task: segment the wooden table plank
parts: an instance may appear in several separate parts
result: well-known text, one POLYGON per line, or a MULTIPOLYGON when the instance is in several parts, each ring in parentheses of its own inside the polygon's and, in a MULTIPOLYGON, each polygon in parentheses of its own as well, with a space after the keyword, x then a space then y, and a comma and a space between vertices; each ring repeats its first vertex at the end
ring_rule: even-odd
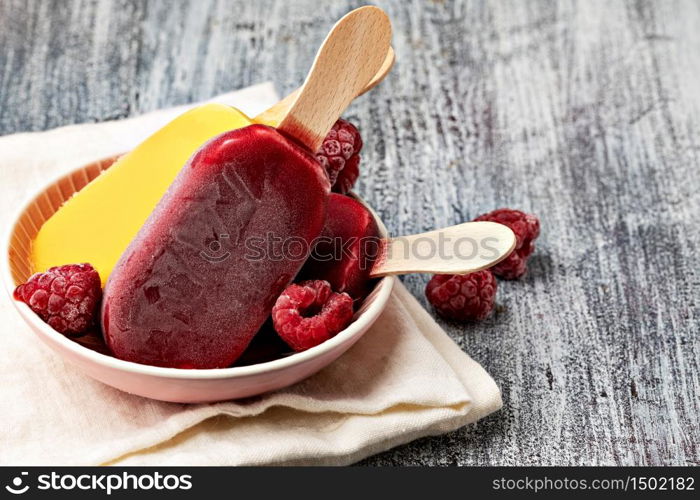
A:
MULTIPOLYGON (((415 1, 379 1, 394 21, 397 65, 385 83, 352 106, 347 116, 359 125, 366 143, 359 192, 380 212, 391 231, 400 235, 464 221, 501 205, 522 208, 542 216, 543 233, 526 279, 499 284, 498 313, 483 323, 466 325, 443 323, 451 336, 493 375, 504 391, 505 409, 480 423, 443 436, 423 439, 363 461, 373 464, 699 464, 700 389, 698 336, 700 177, 698 166, 700 121, 700 4, 690 1, 483 2, 415 1)), ((66 124, 120 118, 195 100, 271 78, 283 93, 297 86, 331 23, 360 2, 307 0, 238 2, 209 0, 164 2, 3 0, 0 4, 0 134, 46 129, 66 124)), ((427 277, 416 275, 403 280, 421 301, 427 277)))

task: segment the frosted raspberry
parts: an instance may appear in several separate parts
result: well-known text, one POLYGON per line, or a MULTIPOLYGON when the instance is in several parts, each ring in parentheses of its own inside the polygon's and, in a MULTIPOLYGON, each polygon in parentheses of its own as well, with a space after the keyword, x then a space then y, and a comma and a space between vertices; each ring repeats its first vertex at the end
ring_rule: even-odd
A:
POLYGON ((324 167, 330 180, 333 191, 345 194, 351 190, 359 175, 359 166, 360 158, 359 153, 362 149, 363 143, 359 132, 355 126, 346 120, 339 119, 332 127, 316 154, 317 159, 324 167))
POLYGON ((504 279, 517 279, 527 272, 527 259, 534 252, 535 246, 534 242, 540 233, 540 220, 534 215, 525 213, 521 211, 505 208, 501 208, 477 217, 474 221, 489 221, 503 224, 509 227, 514 233, 516 237, 516 246, 513 252, 505 259, 492 268, 493 273, 504 279))
POLYGON ((332 189, 335 192, 342 194, 347 194, 354 186, 360 174, 359 170, 360 156, 356 155, 347 160, 344 168, 338 173, 335 183, 332 189))
POLYGON ((89 264, 73 264, 50 268, 47 272, 34 274, 27 282, 18 286, 15 290, 13 295, 15 299, 25 303, 50 326, 60 333, 68 335, 79 335, 85 333, 94 325, 102 294, 100 278, 96 270, 89 264))
POLYGON ((480 320, 485 318, 490 314, 494 307, 497 284, 492 272, 488 270, 484 270, 464 275, 436 275, 428 282, 425 294, 438 313, 447 318, 460 321, 471 320, 480 320))
POLYGON ((272 317, 274 328, 283 340, 297 352, 303 351, 320 344, 334 336, 349 324, 353 315, 353 300, 347 293, 334 293, 326 280, 311 280, 288 286, 277 300, 272 310, 272 317))

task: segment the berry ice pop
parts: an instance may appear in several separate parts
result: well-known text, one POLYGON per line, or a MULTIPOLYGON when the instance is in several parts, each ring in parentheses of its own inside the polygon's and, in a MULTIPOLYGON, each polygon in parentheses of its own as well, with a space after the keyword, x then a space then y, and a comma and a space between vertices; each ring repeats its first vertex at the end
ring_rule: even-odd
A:
POLYGON ((513 231, 506 225, 484 221, 465 223, 430 232, 395 238, 381 238, 372 212, 354 198, 331 192, 324 227, 308 260, 300 272, 299 280, 326 280, 334 292, 346 292, 356 301, 364 298, 370 292, 374 278, 389 275, 416 272, 426 272, 438 274, 466 274, 488 268, 500 262, 510 254, 516 242, 513 231))
POLYGON ((322 168, 311 153, 274 129, 263 125, 252 125, 219 136, 203 146, 183 169, 115 267, 105 287, 102 316, 102 322, 106 343, 118 358, 146 364, 184 368, 213 368, 230 366, 244 350, 268 316, 277 297, 299 271, 307 255, 274 257, 279 248, 269 248, 270 256, 251 252, 251 246, 273 241, 283 242, 295 239, 310 245, 322 229, 330 184, 322 168))

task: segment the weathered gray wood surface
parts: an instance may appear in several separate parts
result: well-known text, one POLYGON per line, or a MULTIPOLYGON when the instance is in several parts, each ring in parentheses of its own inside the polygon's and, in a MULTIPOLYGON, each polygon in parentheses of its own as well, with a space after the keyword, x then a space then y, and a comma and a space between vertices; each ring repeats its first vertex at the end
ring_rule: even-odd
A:
MULTIPOLYGON (((360 192, 380 212, 390 229, 399 235, 464 221, 498 206, 519 207, 541 215, 544 231, 527 279, 500 284, 498 313, 483 323, 465 326, 445 324, 451 336, 493 375, 504 391, 505 409, 477 425, 440 437, 423 439, 364 461, 368 464, 698 464, 700 400, 698 328, 700 217, 700 3, 692 1, 468 2, 418 1, 377 2, 392 15, 398 63, 385 83, 355 104, 347 115, 359 124, 366 142, 360 192)), ((71 123, 121 118, 160 107, 189 102, 270 78, 285 92, 299 84, 316 49, 333 21, 361 2, 277 1, 45 1, 1 0, 0 5, 0 133, 39 130, 71 123)), ((411 276, 404 281, 421 301, 427 276, 411 276)))

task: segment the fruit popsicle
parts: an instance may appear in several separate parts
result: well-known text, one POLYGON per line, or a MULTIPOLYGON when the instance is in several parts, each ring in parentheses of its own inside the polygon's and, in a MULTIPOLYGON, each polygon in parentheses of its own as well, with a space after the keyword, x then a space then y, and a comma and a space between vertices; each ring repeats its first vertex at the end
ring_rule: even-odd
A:
POLYGON ((369 275, 374 261, 382 249, 382 242, 375 219, 368 209, 355 199, 341 194, 332 193, 329 197, 326 220, 322 231, 308 260, 300 272, 299 280, 314 280, 321 279, 329 282, 334 292, 346 292, 355 300, 363 299, 370 291, 372 280, 369 275))
POLYGON ((234 108, 219 104, 206 104, 184 113, 148 138, 135 149, 121 158, 113 165, 72 197, 51 217, 41 227, 33 243, 31 256, 34 272, 40 272, 54 266, 77 262, 90 262, 98 272, 104 285, 118 259, 135 236, 188 159, 208 140, 224 132, 252 124, 248 117, 234 108))
POLYGON ((116 357, 140 363, 181 368, 215 368, 230 366, 245 349, 268 316, 277 297, 296 275, 309 253, 293 256, 280 253, 284 249, 268 246, 265 254, 259 249, 271 242, 301 241, 309 247, 323 227, 330 184, 324 171, 310 152, 272 128, 261 125, 252 125, 219 136, 204 145, 184 167, 115 267, 105 287, 102 314, 102 324, 106 342, 116 357))

